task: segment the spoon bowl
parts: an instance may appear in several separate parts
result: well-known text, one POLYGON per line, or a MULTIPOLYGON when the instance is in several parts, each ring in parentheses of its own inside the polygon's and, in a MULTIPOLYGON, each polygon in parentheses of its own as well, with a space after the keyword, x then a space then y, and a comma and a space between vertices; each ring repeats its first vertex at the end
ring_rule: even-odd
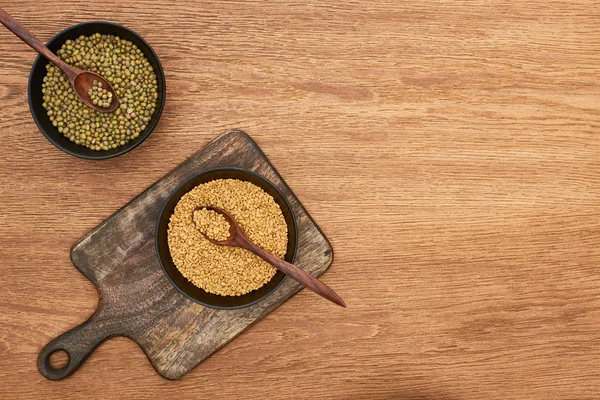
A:
POLYGON ((82 100, 82 102, 91 108, 101 112, 113 112, 118 108, 119 102, 116 93, 108 81, 98 74, 88 71, 82 71, 76 75, 72 84, 78 97, 82 100), (87 92, 92 88, 94 81, 102 83, 102 87, 111 93, 112 93, 111 102, 109 107, 99 107, 98 105, 94 105, 87 92), (86 96, 82 95, 83 92, 86 96))
POLYGON ((225 211, 219 208, 211 206, 198 206, 194 209, 193 213, 197 212, 196 211, 204 209, 213 211, 222 215, 229 224, 229 235, 227 239, 221 241, 217 240, 211 238, 201 231, 200 232, 205 238, 214 244, 224 246, 239 246, 237 240, 240 229, 234 219, 225 211))

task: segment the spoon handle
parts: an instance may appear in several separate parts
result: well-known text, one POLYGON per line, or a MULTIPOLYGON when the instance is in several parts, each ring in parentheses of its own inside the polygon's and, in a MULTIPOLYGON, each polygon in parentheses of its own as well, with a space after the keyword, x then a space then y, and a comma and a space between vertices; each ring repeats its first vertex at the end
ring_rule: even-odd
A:
POLYGON ((319 295, 332 302, 345 308, 346 306, 345 302, 329 287, 305 271, 292 264, 278 258, 252 243, 244 238, 240 240, 241 236, 238 236, 237 240, 239 245, 255 254, 263 259, 285 274, 319 295))
POLYGON ((0 8, 0 22, 13 33, 39 53, 57 66, 66 74, 69 79, 74 78, 70 75, 74 72, 73 68, 64 62, 53 53, 28 30, 11 16, 0 8))

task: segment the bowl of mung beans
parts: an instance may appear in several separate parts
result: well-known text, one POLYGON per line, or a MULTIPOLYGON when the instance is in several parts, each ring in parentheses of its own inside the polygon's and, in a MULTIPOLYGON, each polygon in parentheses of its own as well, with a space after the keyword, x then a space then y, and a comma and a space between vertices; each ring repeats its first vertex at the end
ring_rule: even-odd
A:
POLYGON ((235 309, 249 306, 257 303, 274 293, 284 280, 284 274, 246 250, 240 248, 220 246, 211 243, 205 238, 200 230, 205 211, 196 208, 206 206, 220 207, 230 213, 247 236, 257 245, 290 263, 294 262, 297 245, 297 229, 295 217, 287 200, 269 180, 253 172, 237 168, 219 168, 205 171, 186 180, 173 191, 166 201, 159 215, 156 230, 156 249, 160 264, 168 280, 186 297, 205 306, 218 309, 235 309))
MULTIPOLYGON (((98 73, 110 82, 117 94, 120 108, 109 113, 92 110, 80 101, 66 78, 56 67, 39 55, 31 68, 28 87, 28 95, 31 114, 39 129, 52 144, 69 154, 86 159, 107 159, 121 155, 133 149, 146 139, 157 125, 164 107, 166 88, 164 72, 156 53, 144 39, 126 27, 108 22, 97 21, 79 24, 66 29, 54 36, 47 44, 48 48, 66 62, 81 69, 98 73)), ((99 84, 94 87, 93 99, 101 106, 110 103, 109 93, 99 84)))

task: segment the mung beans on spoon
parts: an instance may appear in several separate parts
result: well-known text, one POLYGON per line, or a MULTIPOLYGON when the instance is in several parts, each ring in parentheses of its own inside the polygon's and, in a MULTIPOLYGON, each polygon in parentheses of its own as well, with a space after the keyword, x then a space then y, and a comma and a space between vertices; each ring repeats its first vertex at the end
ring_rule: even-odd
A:
POLYGON ((346 307, 345 302, 329 287, 305 271, 292 264, 280 259, 252 243, 241 231, 234 219, 225 211, 219 208, 210 206, 197 206, 193 212, 203 209, 211 210, 222 215, 226 219, 229 224, 229 234, 228 238, 222 241, 214 240, 207 236, 204 232, 199 231, 206 239, 216 245, 238 247, 248 250, 264 260, 274 267, 312 291, 330 301, 342 307, 346 307))
POLYGON ((102 112, 111 112, 117 109, 119 102, 116 93, 108 81, 98 74, 88 71, 81 70, 69 65, 63 61, 53 53, 30 32, 5 11, 0 8, 0 22, 18 37, 59 68, 65 74, 81 101, 92 109, 102 112), (108 107, 104 107, 105 103, 94 104, 90 94, 99 87, 109 93, 110 103, 108 107))

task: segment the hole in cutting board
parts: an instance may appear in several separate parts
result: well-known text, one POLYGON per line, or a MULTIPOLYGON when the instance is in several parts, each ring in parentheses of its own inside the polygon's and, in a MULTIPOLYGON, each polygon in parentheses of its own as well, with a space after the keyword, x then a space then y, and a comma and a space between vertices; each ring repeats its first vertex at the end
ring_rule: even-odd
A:
POLYGON ((57 370, 65 368, 69 363, 69 354, 64 350, 56 350, 49 355, 48 360, 49 364, 52 369, 57 370))

